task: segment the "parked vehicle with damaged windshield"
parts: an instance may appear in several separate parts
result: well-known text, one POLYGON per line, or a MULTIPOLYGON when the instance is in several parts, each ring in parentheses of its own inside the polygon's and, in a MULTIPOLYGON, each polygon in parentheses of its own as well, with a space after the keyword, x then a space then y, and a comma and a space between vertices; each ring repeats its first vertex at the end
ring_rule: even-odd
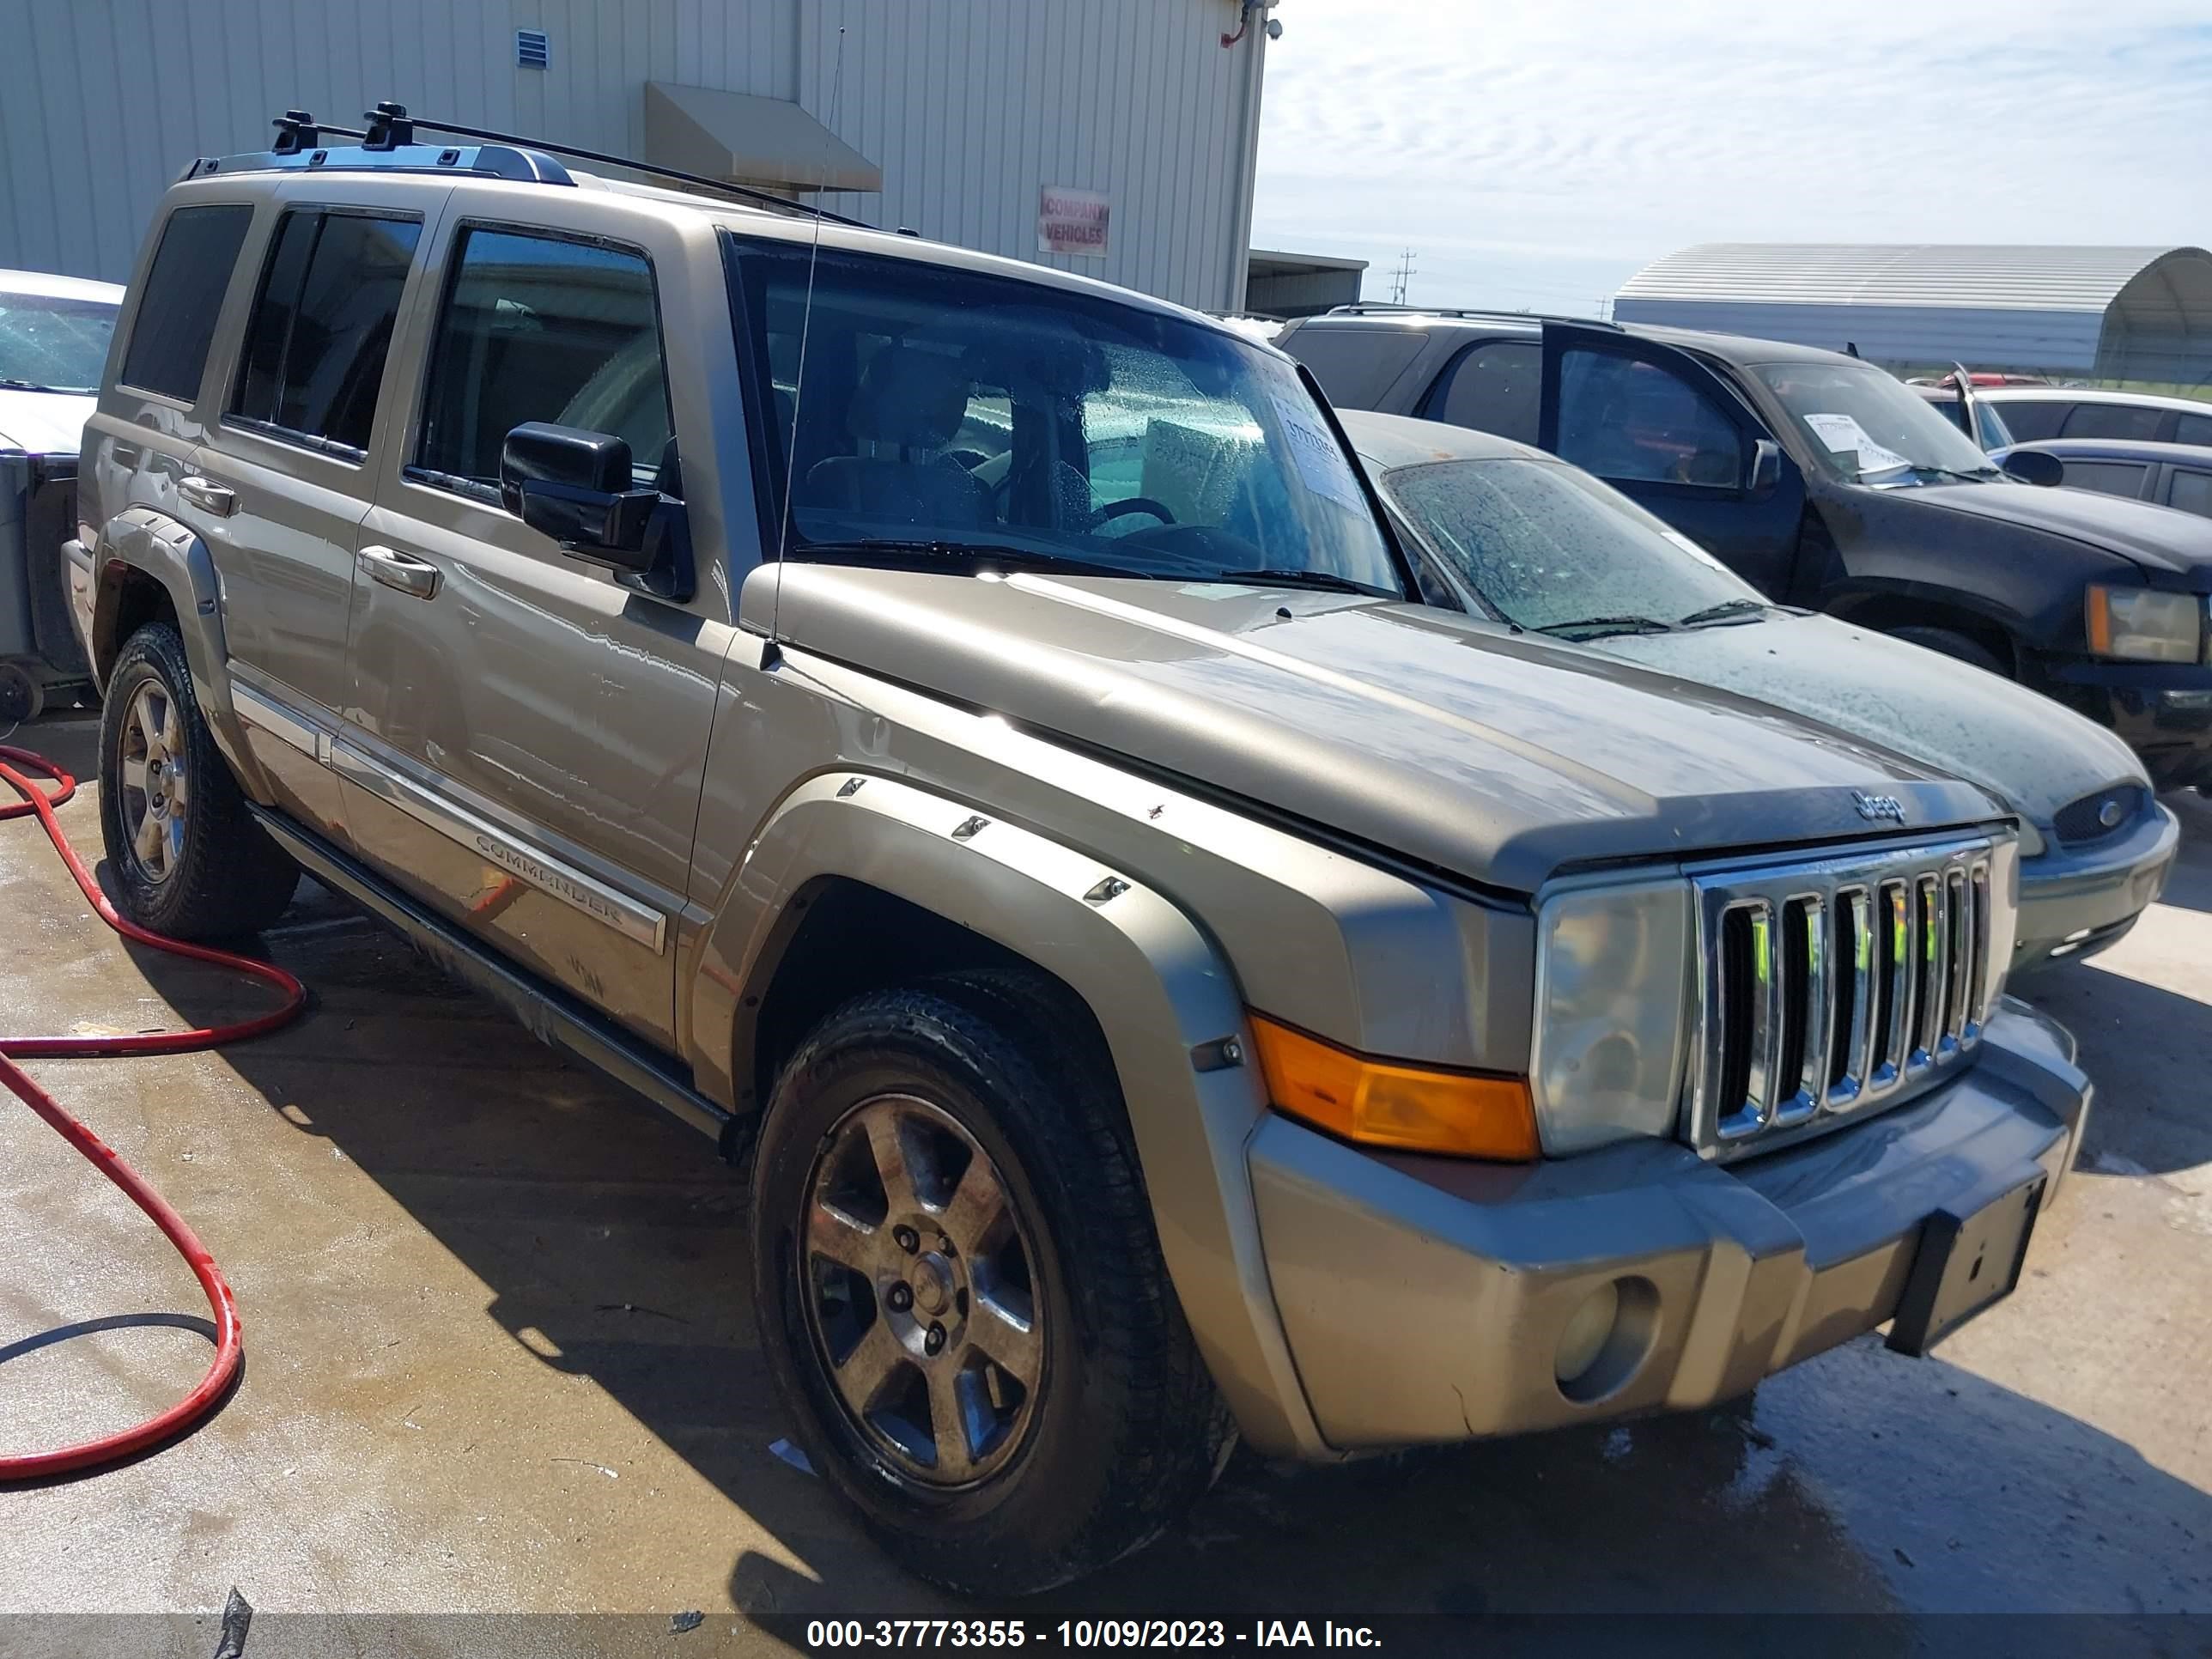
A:
POLYGON ((2011 967, 2014 975, 2095 953, 2122 938, 2162 890, 2178 853, 2176 816, 2155 800, 2141 763, 2115 735, 2017 685, 1838 619, 1771 602, 1698 546, 1595 477, 1540 450, 1468 428, 1370 412, 1345 411, 1342 424, 1407 544, 1416 550, 1428 597, 1508 630, 1532 632, 1785 709, 1869 743, 1887 744, 1981 784, 2018 816, 2021 833, 2021 917, 2011 967))
POLYGON ((1199 315, 1072 276, 898 235, 580 173, 527 143, 424 143, 389 109, 366 143, 204 161, 166 198, 139 265, 84 455, 83 626, 107 689, 100 799, 118 900, 136 920, 185 936, 247 930, 275 916, 302 867, 750 1165, 750 1287, 763 1356, 814 1468, 875 1539, 916 1573, 981 1595, 1033 1592, 1111 1561, 1165 1527, 1220 1468, 1233 1438, 1306 1461, 1707 1404, 1876 1325, 1912 1352, 2004 1297, 2077 1148, 2091 1094, 2064 1033, 2003 993, 2018 914, 2019 828, 1975 785, 1744 700, 1419 604, 1409 565, 1328 410, 1289 358, 1199 315))
MULTIPOLYGON (((1811 348, 1701 332, 1522 317, 1352 307, 1291 325, 1279 343, 1313 368, 1337 405, 1436 418, 1536 445, 1591 471, 1712 553, 1771 600, 1819 611, 1944 653, 2051 696, 2126 738, 2160 790, 2212 783, 2212 525, 2136 502, 2021 487, 1912 389, 1870 363, 1811 348)), ((1984 392, 2006 415, 2055 389, 2008 386, 1984 392)))
POLYGON ((44 707, 90 691, 90 672, 69 621, 60 548, 75 530, 74 488, 81 432, 100 382, 123 289, 112 284, 31 271, 0 270, 0 731, 35 717, 44 707))

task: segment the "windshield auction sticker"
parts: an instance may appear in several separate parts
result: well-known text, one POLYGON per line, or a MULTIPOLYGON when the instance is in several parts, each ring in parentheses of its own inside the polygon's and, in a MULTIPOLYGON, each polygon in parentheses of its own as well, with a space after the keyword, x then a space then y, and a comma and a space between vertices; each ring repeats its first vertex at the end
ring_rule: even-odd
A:
POLYGON ((1314 413, 1278 393, 1269 394, 1300 475, 1312 489, 1356 513, 1365 513, 1366 506, 1343 451, 1314 413))
POLYGON ((1808 413, 1802 419, 1832 453, 1856 453, 1857 469, 1863 473, 1910 466, 1908 459, 1875 442, 1851 415, 1836 413, 1808 413))

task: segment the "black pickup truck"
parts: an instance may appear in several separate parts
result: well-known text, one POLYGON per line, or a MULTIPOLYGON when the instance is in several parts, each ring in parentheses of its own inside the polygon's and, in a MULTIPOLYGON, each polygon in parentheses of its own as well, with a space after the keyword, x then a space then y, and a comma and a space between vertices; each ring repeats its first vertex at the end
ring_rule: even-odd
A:
POLYGON ((1605 478, 1779 601, 1828 612, 1951 654, 2048 693, 2118 732, 2136 750, 2158 787, 2212 788, 2212 521, 2138 501, 2030 486, 2004 472, 1913 391, 1877 367, 1843 355, 1769 341, 1674 330, 1468 312, 1413 312, 1363 306, 1292 323, 1276 342, 1310 367, 1338 405, 1422 416, 1535 444, 1605 478))

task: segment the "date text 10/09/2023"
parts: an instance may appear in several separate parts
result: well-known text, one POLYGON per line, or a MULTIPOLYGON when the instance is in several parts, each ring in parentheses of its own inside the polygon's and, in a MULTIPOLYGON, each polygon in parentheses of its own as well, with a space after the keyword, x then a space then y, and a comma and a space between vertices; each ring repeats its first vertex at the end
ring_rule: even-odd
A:
POLYGON ((896 1648, 1101 1649, 1191 1648, 1380 1648, 1381 1638, 1371 1628, 1324 1620, 1255 1620, 1248 1626, 1216 1620, 1082 1619, 1035 1625, 1018 1620, 881 1619, 809 1621, 805 1636, 810 1650, 896 1648))

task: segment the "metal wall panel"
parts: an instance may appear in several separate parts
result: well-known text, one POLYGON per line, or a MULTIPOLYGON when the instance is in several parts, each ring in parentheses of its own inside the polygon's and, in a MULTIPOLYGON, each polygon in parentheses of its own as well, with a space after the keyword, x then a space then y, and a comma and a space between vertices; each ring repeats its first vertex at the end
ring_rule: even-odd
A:
POLYGON ((192 157, 265 148, 272 114, 294 105, 343 122, 384 96, 452 118, 635 155, 643 152, 643 83, 656 79, 795 100, 884 167, 882 195, 833 197, 826 204, 866 221, 1083 271, 1203 307, 1230 309, 1241 302, 1265 35, 1257 31, 1231 50, 1218 42, 1237 22, 1236 0, 1097 0, 1078 6, 1025 0, 381 0, 374 6, 305 8, 280 0, 0 0, 0 264, 125 280, 161 192, 192 157), (1037 191, 1046 183, 1103 190, 1113 198, 1109 253, 1102 259, 1036 253, 1037 191), (515 66, 516 28, 543 28, 551 39, 549 70, 515 66))

